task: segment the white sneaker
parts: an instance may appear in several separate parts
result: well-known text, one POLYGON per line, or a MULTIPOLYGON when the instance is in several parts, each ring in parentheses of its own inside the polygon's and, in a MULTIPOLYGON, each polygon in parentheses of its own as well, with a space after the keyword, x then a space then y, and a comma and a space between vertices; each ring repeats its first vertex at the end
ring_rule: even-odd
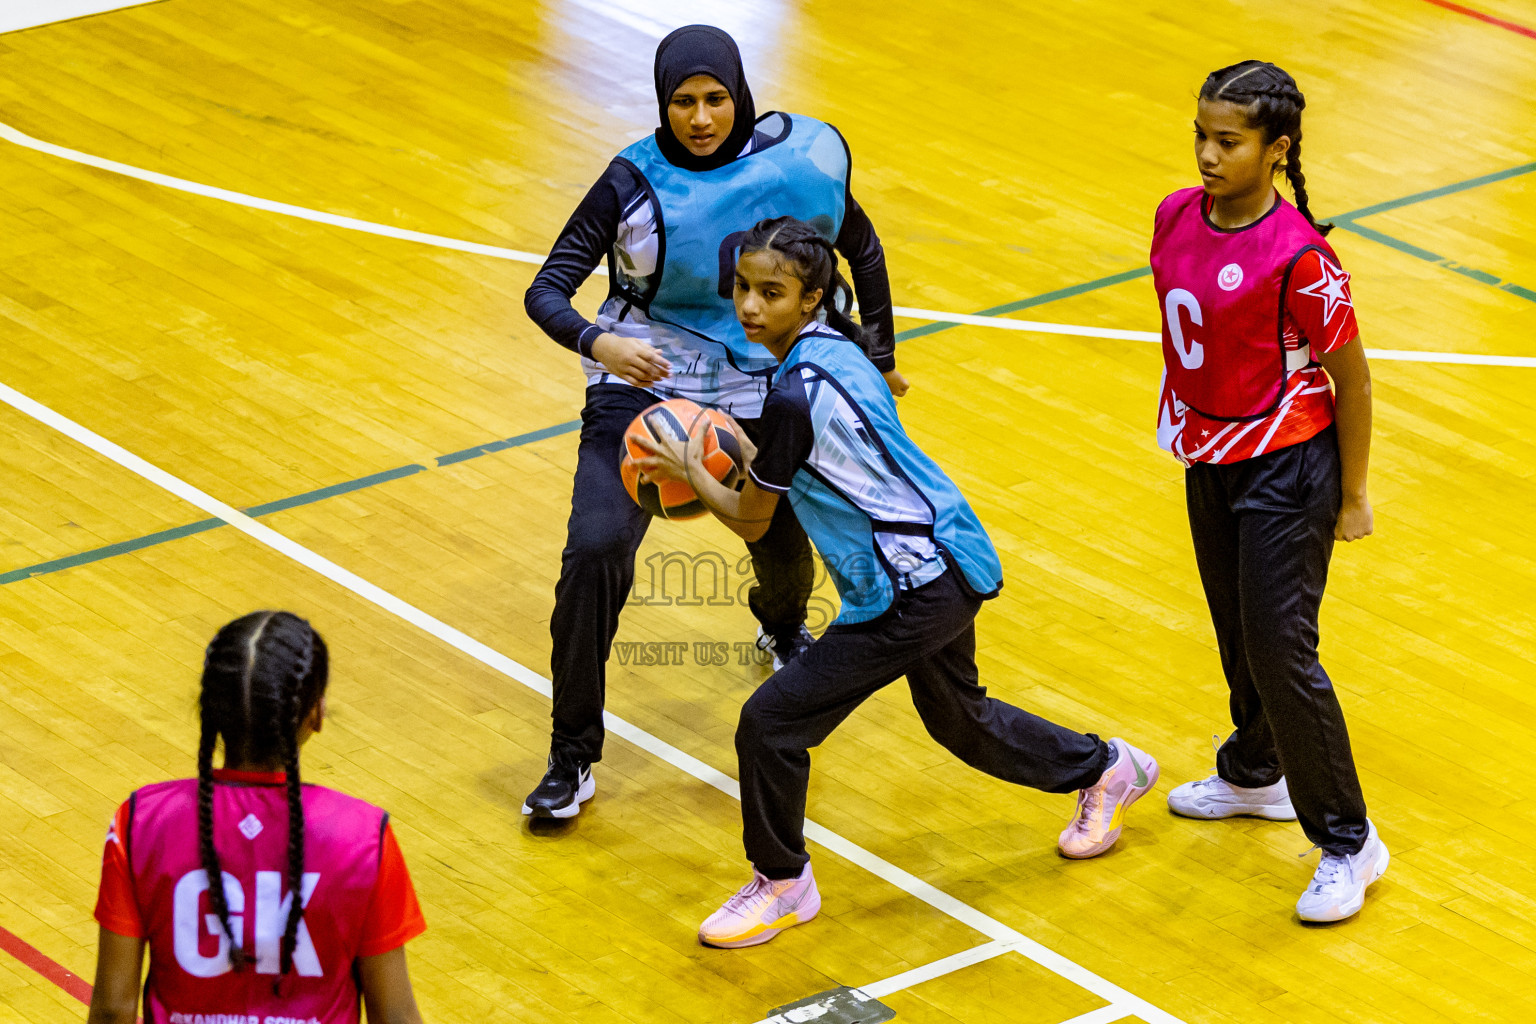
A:
POLYGON ((1344 920, 1358 913, 1362 908, 1367 887, 1381 877, 1388 868, 1390 856, 1374 825, 1368 822, 1368 837, 1362 849, 1352 856, 1341 856, 1324 853, 1311 882, 1297 902, 1297 911, 1302 921, 1319 922, 1334 922, 1344 920))
POLYGON ((796 633, 778 635, 766 633, 761 624, 757 627, 756 646, 759 650, 771 653, 773 672, 780 671, 813 643, 815 639, 804 624, 800 624, 796 633))
POLYGON ((1181 816, 1211 820, 1246 815, 1275 820, 1295 820, 1297 816, 1289 797, 1287 784, 1284 778, 1269 786, 1256 788, 1237 787, 1214 775, 1207 779, 1185 783, 1172 790, 1167 799, 1170 809, 1181 816))

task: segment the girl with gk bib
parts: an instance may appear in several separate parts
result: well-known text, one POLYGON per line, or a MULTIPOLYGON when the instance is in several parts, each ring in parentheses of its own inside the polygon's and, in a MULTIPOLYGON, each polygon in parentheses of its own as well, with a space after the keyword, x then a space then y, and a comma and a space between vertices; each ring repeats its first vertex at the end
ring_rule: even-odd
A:
POLYGON ((99 959, 89 1017, 90 1024, 132 1024, 136 1016, 145 945, 149 950, 149 973, 142 992, 144 1024, 181 1024, 199 1019, 295 1020, 323 1024, 358 1024, 362 999, 369 1023, 421 1024, 402 948, 426 926, 387 813, 351 796, 300 781, 300 747, 323 726, 328 668, 328 648, 307 622, 289 613, 262 611, 223 626, 207 649, 202 681, 198 777, 149 785, 134 792, 116 813, 108 831, 96 917, 101 927, 99 959), (225 767, 213 768, 214 751, 222 740, 225 767))

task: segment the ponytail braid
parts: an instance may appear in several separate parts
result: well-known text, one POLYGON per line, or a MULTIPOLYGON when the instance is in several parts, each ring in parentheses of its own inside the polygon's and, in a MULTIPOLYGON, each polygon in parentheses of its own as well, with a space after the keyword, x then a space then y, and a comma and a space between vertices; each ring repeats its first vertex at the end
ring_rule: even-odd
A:
POLYGON ((303 914, 303 887, 305 842, 305 824, 300 773, 298 734, 307 708, 304 701, 304 685, 313 669, 315 636, 312 629, 306 629, 304 649, 288 678, 284 739, 288 811, 288 875, 291 903, 280 946, 280 977, 288 974, 292 968, 298 930, 303 914))
POLYGON ((1319 234, 1326 236, 1335 226, 1331 223, 1319 223, 1310 212, 1304 174, 1302 174, 1299 132, 1288 151, 1284 167, 1286 177, 1292 188, 1298 210, 1319 234))
POLYGON ((1295 207, 1320 234, 1327 235, 1333 224, 1317 222, 1310 210, 1304 175, 1300 163, 1302 133, 1301 116, 1307 102, 1292 76, 1274 64, 1255 60, 1248 60, 1211 72, 1199 93, 1201 99, 1209 101, 1227 101, 1246 108, 1250 126, 1264 129, 1266 145, 1283 136, 1289 137, 1290 145, 1282 165, 1295 197, 1295 207))
MULTIPOLYGON (((212 759, 218 736, 222 709, 217 706, 221 695, 205 686, 201 701, 201 728, 198 755, 198 836, 200 860, 208 880, 210 901, 229 945, 229 958, 232 970, 239 971, 244 967, 243 935, 237 937, 233 932, 227 898, 223 883, 223 874, 214 840, 214 821, 212 759)), ((216 646, 210 644, 205 663, 205 681, 215 670, 216 646)), ((226 758, 229 750, 229 740, 226 734, 226 758)))

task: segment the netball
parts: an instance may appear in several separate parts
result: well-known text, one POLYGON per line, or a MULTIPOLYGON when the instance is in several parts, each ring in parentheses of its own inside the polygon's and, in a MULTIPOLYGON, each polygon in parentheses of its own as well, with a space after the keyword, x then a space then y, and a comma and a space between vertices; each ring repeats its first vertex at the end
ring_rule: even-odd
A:
POLYGON ((687 443, 700 416, 709 418, 710 427, 704 434, 704 465, 715 479, 734 488, 741 478, 742 460, 740 445, 727 417, 715 409, 705 409, 688 399, 671 399, 648 408, 634 419, 626 431, 620 470, 626 490, 641 508, 654 517, 678 520, 698 518, 708 511, 691 486, 681 482, 656 483, 642 480, 633 461, 647 454, 630 440, 635 435, 647 436, 654 441, 687 443))

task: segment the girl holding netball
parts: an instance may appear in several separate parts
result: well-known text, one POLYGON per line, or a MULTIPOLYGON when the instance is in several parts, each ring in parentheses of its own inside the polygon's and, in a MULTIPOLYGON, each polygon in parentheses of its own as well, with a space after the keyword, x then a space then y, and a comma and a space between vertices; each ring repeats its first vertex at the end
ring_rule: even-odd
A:
POLYGON ((92 1024, 131 1024, 135 1020, 145 944, 149 944, 149 974, 143 989, 143 1019, 148 1024, 169 1024, 203 1018, 357 1024, 361 995, 370 1022, 420 1024, 402 947, 426 927, 386 812, 324 787, 300 784, 300 747, 323 726, 328 668, 327 646, 306 622, 286 612, 257 612, 225 625, 208 647, 202 681, 198 777, 147 786, 134 792, 118 811, 108 832, 96 918, 101 926, 99 959, 89 1018, 92 1024), (224 768, 212 768, 215 746, 223 739, 224 768))
MULTIPOLYGON (((764 349, 744 336, 731 306, 730 260, 743 233, 762 217, 791 213, 814 223, 820 235, 848 256, 868 338, 868 355, 898 395, 907 385, 895 368, 890 290, 879 238, 850 191, 850 153, 836 129, 808 117, 773 112, 758 119, 735 42, 720 29, 694 24, 667 35, 655 53, 655 82, 660 124, 655 133, 620 152, 576 209, 525 296, 528 314, 552 339, 580 354, 588 380, 569 524, 552 617, 553 728, 547 775, 524 803, 525 815, 570 818, 595 791, 589 765, 602 758, 605 665, 634 573, 634 556, 649 523, 620 481, 619 458, 625 428, 644 408, 668 398, 685 398, 735 414, 753 435, 775 363, 764 349), (570 299, 606 255, 610 290, 594 324, 572 309, 570 299)), ((748 601, 777 665, 795 656, 811 639, 804 626, 813 577, 809 543, 787 506, 748 546, 757 580, 748 601)))
POLYGON ((1215 776, 1176 787, 1168 798, 1176 814, 1208 819, 1248 815, 1299 822, 1323 858, 1296 907, 1303 921, 1337 921, 1360 911, 1366 888, 1385 872, 1390 855, 1368 819, 1345 724, 1331 680, 1318 661, 1318 616, 1334 541, 1365 538, 1374 527, 1366 486, 1372 411, 1369 373, 1345 273, 1310 211, 1300 158, 1302 95, 1291 75, 1271 64, 1250 60, 1211 73, 1199 93, 1195 150, 1203 186, 1174 192, 1157 208, 1151 263, 1163 314, 1164 374, 1158 424, 1159 443, 1185 464, 1187 501, 1197 562, 1215 628, 1235 729, 1218 752, 1215 776), (1279 195, 1272 179, 1282 170, 1293 189, 1295 206, 1279 195))
POLYGON ((905 435, 889 390, 851 337, 860 330, 827 304, 839 284, 834 249, 813 226, 782 216, 756 224, 744 237, 734 275, 734 305, 747 337, 763 345, 780 364, 763 410, 759 447, 741 435, 749 476, 740 494, 709 476, 702 463, 704 416, 688 446, 631 439, 653 455, 636 463, 653 480, 687 480, 719 519, 748 541, 763 535, 786 495, 824 560, 841 598, 841 614, 818 641, 764 683, 744 705, 736 735, 746 850, 754 878, 702 924, 698 937, 708 946, 737 947, 758 944, 815 917, 821 905, 802 834, 812 747, 817 746, 867 697, 905 674, 917 710, 929 734, 967 763, 998 778, 1054 793, 1077 792, 1076 813, 1057 844, 1067 857, 1089 858, 1107 851, 1120 837, 1125 809, 1157 783, 1158 766, 1151 757, 1122 741, 1074 732, 989 696, 976 679, 974 619, 983 601, 995 595, 1003 582, 997 554, 972 509, 949 478, 905 435))

